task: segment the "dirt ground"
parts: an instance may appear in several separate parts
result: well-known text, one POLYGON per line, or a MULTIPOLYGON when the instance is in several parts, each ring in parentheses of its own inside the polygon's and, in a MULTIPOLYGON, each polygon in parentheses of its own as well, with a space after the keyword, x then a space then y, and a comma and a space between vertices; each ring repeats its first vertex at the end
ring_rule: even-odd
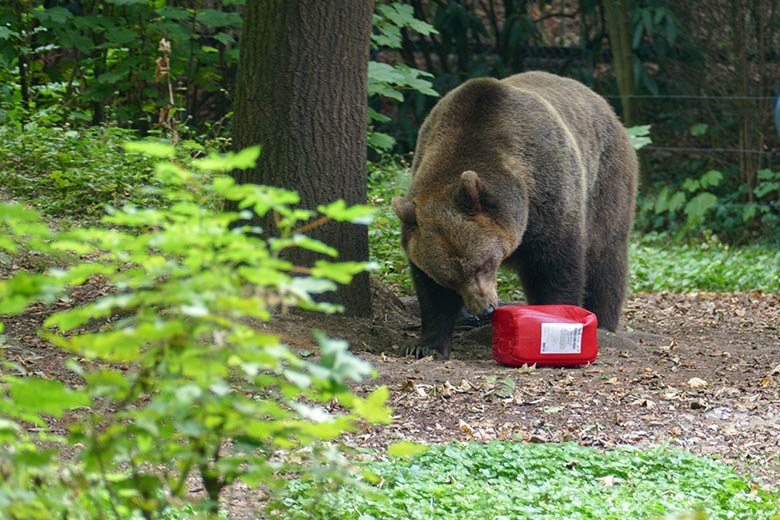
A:
MULTIPOLYGON (((756 477, 761 486, 780 486, 780 294, 747 293, 637 294, 627 299, 620 333, 599 335, 599 356, 593 364, 577 368, 502 367, 491 358, 489 327, 458 331, 451 361, 418 360, 403 356, 407 348, 415 343, 419 323, 407 302, 401 302, 386 291, 379 291, 374 320, 318 319, 316 325, 332 335, 348 338, 354 351, 377 367, 378 377, 357 387, 368 392, 378 385, 388 385, 395 422, 351 437, 350 443, 380 448, 401 438, 431 443, 470 440, 516 439, 528 442, 553 442, 572 441, 597 448, 628 444, 638 447, 665 444, 716 457, 756 477)), ((288 333, 311 324, 305 317, 286 317, 288 333)))
MULTIPOLYGON (((376 287, 374 319, 357 319, 335 316, 287 315, 268 325, 289 337, 296 349, 316 352, 310 331, 313 326, 325 330, 330 336, 348 339, 354 352, 374 364, 379 376, 355 386, 358 392, 368 392, 380 385, 388 385, 395 421, 390 425, 373 427, 346 437, 349 444, 380 449, 400 439, 428 442, 506 439, 534 442, 572 441, 600 448, 626 444, 640 447, 667 443, 703 455, 717 456, 745 474, 753 475, 760 486, 777 488, 780 479, 780 295, 757 293, 636 294, 627 300, 620 333, 600 335, 599 356, 593 364, 577 368, 511 368, 498 365, 491 357, 489 328, 458 330, 451 361, 416 360, 404 355, 419 334, 419 321, 412 310, 413 302, 399 300, 385 288, 376 287)), ((1 356, 22 366, 29 373, 68 381, 74 377, 63 365, 65 356, 36 336, 36 328, 52 310, 36 305, 20 316, 6 319, 6 339, 1 356)), ((103 295, 109 289, 93 279, 57 305, 63 309, 103 295)), ((232 517, 248 519, 247 497, 239 488, 226 499, 232 517)))

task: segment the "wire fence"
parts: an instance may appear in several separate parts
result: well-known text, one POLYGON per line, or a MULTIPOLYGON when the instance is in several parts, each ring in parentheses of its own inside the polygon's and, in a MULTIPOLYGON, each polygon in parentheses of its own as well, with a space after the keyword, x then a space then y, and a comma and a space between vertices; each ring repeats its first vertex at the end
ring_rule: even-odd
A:
MULTIPOLYGON (((604 98, 617 100, 625 98, 646 100, 695 101, 761 101, 772 102, 772 106, 767 108, 773 113, 776 120, 780 106, 780 92, 777 97, 773 96, 748 96, 726 95, 700 95, 678 94, 641 94, 622 96, 624 95, 603 95, 604 98)), ((645 146, 641 149, 646 152, 697 153, 730 154, 742 154, 764 156, 771 158, 780 158, 780 128, 775 122, 774 132, 778 137, 777 141, 778 149, 752 149, 736 147, 707 147, 685 146, 668 146, 651 144, 645 146)))

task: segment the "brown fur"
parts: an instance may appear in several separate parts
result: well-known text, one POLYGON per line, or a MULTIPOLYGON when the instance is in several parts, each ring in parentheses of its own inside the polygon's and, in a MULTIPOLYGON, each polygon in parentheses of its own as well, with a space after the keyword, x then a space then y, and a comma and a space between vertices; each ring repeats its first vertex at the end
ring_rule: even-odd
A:
POLYGON ((499 80, 488 78, 469 80, 439 101, 420 129, 413 167, 413 179, 407 196, 393 199, 393 206, 403 224, 403 245, 412 265, 415 284, 423 311, 423 336, 417 355, 436 354, 449 357, 452 314, 464 304, 474 313, 481 313, 497 305, 496 272, 502 263, 519 271, 529 303, 565 303, 584 306, 597 313, 601 325, 613 331, 618 326, 627 280, 627 240, 632 223, 637 173, 636 155, 625 132, 607 102, 577 81, 539 72, 530 72, 499 80))

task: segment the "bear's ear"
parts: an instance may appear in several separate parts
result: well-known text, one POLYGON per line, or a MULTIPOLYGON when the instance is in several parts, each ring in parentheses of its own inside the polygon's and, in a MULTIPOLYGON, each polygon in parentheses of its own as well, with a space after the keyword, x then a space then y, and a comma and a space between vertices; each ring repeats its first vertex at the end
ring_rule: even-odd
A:
POLYGON ((461 183, 456 192, 456 205, 465 213, 471 217, 481 212, 491 213, 495 211, 498 205, 496 198, 489 191, 476 172, 469 170, 461 173, 461 183))
POLYGON ((474 215, 482 211, 481 196, 484 191, 484 187, 477 173, 468 169, 461 174, 461 185, 456 194, 456 200, 458 207, 468 215, 474 215))
POLYGON ((397 196, 392 198, 392 205, 395 212, 403 224, 412 226, 416 225, 416 210, 414 202, 404 197, 397 196))

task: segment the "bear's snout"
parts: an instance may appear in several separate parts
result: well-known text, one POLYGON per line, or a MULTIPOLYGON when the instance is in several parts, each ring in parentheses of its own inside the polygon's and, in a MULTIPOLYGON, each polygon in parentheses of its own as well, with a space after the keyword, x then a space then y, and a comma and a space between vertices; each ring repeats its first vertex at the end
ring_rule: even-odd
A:
POLYGON ((492 313, 498 306, 497 285, 495 280, 490 280, 480 279, 475 279, 466 283, 460 292, 465 304, 471 313, 477 316, 481 316, 492 313))

